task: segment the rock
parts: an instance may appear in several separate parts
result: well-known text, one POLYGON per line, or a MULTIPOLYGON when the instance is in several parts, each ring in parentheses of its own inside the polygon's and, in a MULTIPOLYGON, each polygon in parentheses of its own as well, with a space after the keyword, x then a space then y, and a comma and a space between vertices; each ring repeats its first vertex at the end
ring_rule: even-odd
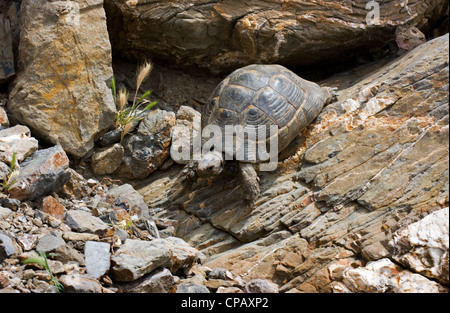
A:
POLYGON ((250 281, 245 285, 245 292, 248 293, 278 293, 278 286, 275 284, 270 282, 270 281, 259 279, 255 279, 250 281))
POLYGON ((75 262, 79 264, 84 266, 85 265, 84 258, 83 254, 82 254, 75 249, 68 245, 61 245, 56 248, 55 252, 56 256, 55 259, 60 261, 65 264, 67 264, 70 262, 75 262))
POLYGON ((237 287, 219 287, 216 292, 217 293, 245 293, 242 290, 237 287))
POLYGON ((101 285, 99 281, 93 278, 86 275, 78 274, 71 274, 69 275, 64 275, 59 278, 59 280, 65 288, 65 292, 70 293, 101 293, 105 292, 105 288, 101 285))
POLYGON ((122 185, 111 187, 107 192, 107 194, 112 195, 117 198, 126 203, 128 209, 127 209, 130 215, 134 215, 137 214, 138 216, 143 218, 148 217, 148 207, 142 195, 137 191, 129 184, 122 184, 122 185))
POLYGON ((22 2, 20 13, 21 19, 19 53, 17 57, 20 65, 12 85, 8 107, 13 116, 22 124, 27 125, 38 138, 44 138, 52 143, 61 145, 66 152, 76 157, 81 158, 94 147, 94 140, 98 139, 113 123, 115 108, 110 87, 112 75, 111 60, 111 51, 102 0, 64 1, 55 2, 27 0, 22 2), (39 55, 33 52, 40 51, 39 55))
POLYGON ((7 114, 5 110, 1 105, 0 108, 0 129, 9 127, 9 120, 7 114))
POLYGON ((3 262, 6 258, 10 257, 16 253, 16 250, 14 244, 12 240, 9 236, 0 233, 0 262, 3 262))
MULTIPOLYGON (((7 178, 11 171, 11 170, 10 166, 1 161, 0 162, 0 180, 3 181, 7 178)), ((1 147, 0 149, 1 151, 1 147)))
POLYGON ((208 275, 208 279, 217 279, 228 280, 226 279, 232 280, 233 278, 233 277, 232 273, 228 270, 224 268, 214 268, 208 275))
POLYGON ((182 283, 177 285, 176 286, 176 293, 210 293, 210 292, 207 287, 203 285, 199 285, 190 283, 182 283))
POLYGON ((172 132, 172 143, 170 149, 170 156, 177 164, 187 164, 193 157, 193 139, 196 134, 200 134, 201 120, 201 114, 192 108, 185 106, 181 106, 177 113, 175 125, 172 132))
POLYGON ((426 38, 424 34, 416 27, 412 26, 398 26, 395 33, 396 37, 396 41, 399 48, 409 51, 417 47, 426 42, 426 38))
POLYGON ((111 258, 112 264, 111 271, 114 278, 118 281, 127 282, 135 280, 151 272, 158 267, 164 267, 169 269, 173 274, 180 269, 189 269, 197 259, 198 251, 187 244, 181 239, 177 238, 168 238, 166 239, 155 239, 151 241, 144 241, 133 239, 127 239, 123 245, 121 245, 111 258))
POLYGON ((162 3, 142 3, 137 1, 106 0, 105 4, 113 48, 123 56, 138 59, 144 55, 177 63, 184 67, 194 64, 211 70, 215 72, 227 70, 253 63, 279 63, 300 66, 338 62, 377 53, 367 47, 383 47, 393 41, 395 26, 404 25, 416 26, 421 29, 445 16, 447 7, 445 1, 432 0, 424 4, 416 0, 401 4, 395 3, 381 4, 381 7, 367 6, 368 0, 360 0, 349 2, 324 1, 319 3, 298 0, 286 2, 280 0, 255 2, 247 1, 236 3, 232 1, 166 1, 162 3), (381 18, 374 12, 378 7, 381 11, 381 18))
POLYGON ((65 220, 67 224, 72 230, 100 235, 104 235, 107 230, 108 230, 108 226, 99 218, 87 212, 80 210, 70 210, 66 212, 65 220))
POLYGON ((61 203, 58 200, 51 196, 48 196, 43 199, 42 206, 42 211, 47 214, 48 214, 53 217, 60 221, 63 221, 64 217, 65 210, 61 203))
POLYGON ((10 155, 4 156, 0 156, 0 160, 11 164, 12 154, 16 153, 16 160, 20 163, 26 158, 31 155, 37 150, 38 146, 38 141, 34 138, 30 136, 30 131, 28 127, 20 125, 15 126, 10 128, 0 130, 0 145, 3 145, 2 149, 6 149, 10 151, 10 155))
POLYGON ((171 264, 171 258, 170 251, 164 239, 158 239, 151 241, 144 241, 133 239, 127 239, 111 257, 112 264, 111 273, 114 279, 118 281, 125 282, 133 281, 151 272, 159 267, 165 267, 171 264))
POLYGON ((8 189, 8 192, 11 197, 22 201, 28 199, 32 200, 49 193, 53 191, 58 191, 70 178, 71 174, 67 170, 69 166, 69 161, 67 156, 61 146, 56 146, 36 151, 34 154, 21 163, 21 167, 15 183, 8 189))
POLYGON ((314 196, 316 200, 339 208, 344 204, 354 200, 369 210, 377 210, 391 206, 419 205, 422 198, 417 196, 429 187, 429 182, 433 182, 433 191, 429 192, 426 200, 431 206, 447 184, 444 173, 447 167, 444 163, 448 131, 442 126, 448 115, 446 91, 449 85, 441 77, 448 77, 446 62, 448 35, 430 41, 407 54, 348 89, 342 91, 342 95, 351 93, 363 98, 359 109, 349 114, 357 120, 352 124, 342 115, 338 115, 336 105, 329 106, 319 115, 317 124, 308 137, 306 144, 305 163, 299 173, 300 178, 320 189, 314 196), (428 101, 423 90, 438 90, 433 101, 428 101), (428 170, 422 175, 424 168, 409 168, 420 161, 428 170), (430 144, 434 147, 433 152, 425 150, 430 144), (413 89, 407 88, 404 84, 417 86, 413 89), (329 133, 322 131, 327 124, 329 133), (407 180, 410 187, 403 187, 407 180), (392 180, 393 175, 401 180, 392 180))
POLYGON ((124 283, 119 286, 121 290, 126 293, 168 293, 171 289, 175 281, 173 276, 169 270, 165 268, 160 268, 132 282, 128 283, 124 283))
POLYGON ((10 80, 15 74, 14 59, 13 50, 12 35, 10 21, 7 17, 0 13, 0 86, 4 84, 10 80))
POLYGON ((187 273, 191 267, 196 263, 199 257, 199 251, 192 247, 181 238, 173 237, 169 237, 164 239, 170 251, 171 255, 171 264, 166 266, 172 273, 176 273, 177 271, 182 270, 187 273))
POLYGON ((73 242, 80 241, 84 241, 82 242, 91 241, 98 241, 100 240, 98 235, 91 233, 85 233, 73 232, 67 231, 69 232, 63 232, 62 236, 65 240, 70 241, 75 241, 73 242))
POLYGON ((84 255, 85 253, 85 263, 87 274, 95 278, 99 279, 109 271, 110 265, 110 258, 111 254, 110 251, 110 244, 108 243, 92 241, 87 241, 85 244, 84 255))
POLYGON ((108 148, 102 149, 96 152, 91 156, 91 167, 94 174, 99 175, 111 174, 118 168, 121 163, 124 152, 124 147, 120 144, 115 144, 108 148))
POLYGON ((132 179, 142 179, 146 177, 161 166, 169 155, 169 148, 171 141, 171 137, 172 129, 175 124, 176 119, 173 113, 158 109, 148 113, 142 121, 139 126, 136 134, 126 136, 123 141, 124 151, 123 161, 119 168, 117 174, 124 177, 132 179))
POLYGON ((36 245, 39 239, 37 235, 28 234, 24 234, 17 237, 18 244, 19 243, 20 244, 24 251, 29 251, 35 248, 36 245))
POLYGON ((333 284, 333 292, 384 293, 388 292, 401 293, 430 293, 447 292, 446 289, 437 283, 426 278, 418 274, 414 274, 408 271, 403 270, 386 258, 380 260, 368 263, 365 267, 353 268, 349 268, 344 271, 342 283, 333 284))
POLYGON ((104 147, 108 147, 120 141, 122 134, 123 130, 122 128, 118 128, 107 132, 99 141, 99 145, 104 147))
POLYGON ((66 245, 65 241, 60 237, 51 234, 47 234, 39 238, 39 240, 36 247, 36 251, 41 251, 46 253, 53 252, 60 247, 66 245))
POLYGON ((449 285, 449 207, 433 212, 417 222, 411 224, 406 227, 395 232, 393 238, 390 243, 394 249, 393 259, 414 271, 432 279, 437 279, 441 284, 449 285))
POLYGON ((9 208, 7 208, 0 206, 0 219, 6 219, 10 217, 11 216, 12 212, 9 208))

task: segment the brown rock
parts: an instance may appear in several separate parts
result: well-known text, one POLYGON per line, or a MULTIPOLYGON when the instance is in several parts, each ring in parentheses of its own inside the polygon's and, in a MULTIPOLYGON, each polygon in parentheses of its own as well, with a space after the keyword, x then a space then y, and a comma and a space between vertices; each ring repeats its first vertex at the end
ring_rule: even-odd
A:
POLYGON ((113 124, 115 110, 110 85, 112 76, 111 59, 111 50, 106 25, 106 19, 101 0, 64 1, 22 0, 20 13, 21 19, 18 61, 20 65, 10 93, 9 111, 20 123, 30 127, 37 137, 43 138, 55 144, 60 144, 66 152, 77 157, 82 157, 94 147, 94 141, 113 124))
POLYGON ((120 144, 115 144, 108 148, 101 149, 93 154, 91 158, 91 167, 94 174, 99 175, 103 175, 112 173, 120 166, 124 152, 124 147, 120 144))
POLYGON ((63 221, 64 217, 65 210, 63 206, 60 204, 58 200, 51 196, 48 196, 43 199, 42 208, 43 212, 44 212, 57 219, 60 221, 63 221))
POLYGON ((0 127, 8 127, 9 125, 9 120, 7 116, 6 112, 4 108, 0 106, 0 127))

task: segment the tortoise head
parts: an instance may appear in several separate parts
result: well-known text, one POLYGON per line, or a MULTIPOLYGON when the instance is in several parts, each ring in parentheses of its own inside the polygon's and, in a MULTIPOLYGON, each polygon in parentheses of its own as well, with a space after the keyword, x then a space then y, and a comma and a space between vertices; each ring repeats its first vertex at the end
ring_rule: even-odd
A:
POLYGON ((224 162, 223 155, 217 152, 211 151, 202 156, 197 163, 197 169, 196 169, 198 177, 205 177, 217 175, 221 173, 223 169, 224 162))

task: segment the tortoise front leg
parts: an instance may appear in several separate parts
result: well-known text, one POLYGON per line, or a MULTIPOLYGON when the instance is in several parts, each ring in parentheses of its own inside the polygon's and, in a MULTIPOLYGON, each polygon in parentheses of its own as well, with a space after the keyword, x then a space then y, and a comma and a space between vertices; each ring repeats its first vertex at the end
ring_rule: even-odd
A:
POLYGON ((239 169, 240 175, 244 189, 244 199, 249 201, 252 204, 257 200, 260 194, 259 178, 256 172, 252 163, 239 162, 239 169))

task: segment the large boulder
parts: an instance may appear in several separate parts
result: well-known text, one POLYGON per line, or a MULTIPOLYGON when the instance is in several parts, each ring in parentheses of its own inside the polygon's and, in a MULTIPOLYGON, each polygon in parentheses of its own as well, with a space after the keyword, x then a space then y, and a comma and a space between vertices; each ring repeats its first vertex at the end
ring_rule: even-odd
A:
POLYGON ((183 1, 176 0, 160 1, 106 0, 105 4, 113 47, 123 56, 139 58, 145 55, 178 62, 183 66, 193 64, 208 68, 214 71, 238 67, 252 63, 280 63, 300 65, 308 65, 326 62, 333 63, 367 54, 382 54, 381 48, 394 41, 396 27, 402 25, 412 25, 424 30, 445 14, 448 4, 446 0, 420 0, 380 2, 373 1, 371 6, 367 0, 343 1, 287 1, 277 0, 255 1, 243 0, 207 1, 203 0, 183 1), (371 50, 366 47, 380 47, 380 51, 371 50), (379 7, 379 19, 376 11, 379 7))
POLYGON ((110 87, 112 75, 111 58, 111 48, 106 27, 106 19, 101 0, 64 1, 24 0, 21 7, 21 28, 18 60, 20 65, 10 95, 9 110, 19 122, 28 126, 37 137, 44 138, 55 144, 60 144, 66 152, 76 157, 83 157, 94 145, 94 141, 113 123, 115 108, 110 87))

